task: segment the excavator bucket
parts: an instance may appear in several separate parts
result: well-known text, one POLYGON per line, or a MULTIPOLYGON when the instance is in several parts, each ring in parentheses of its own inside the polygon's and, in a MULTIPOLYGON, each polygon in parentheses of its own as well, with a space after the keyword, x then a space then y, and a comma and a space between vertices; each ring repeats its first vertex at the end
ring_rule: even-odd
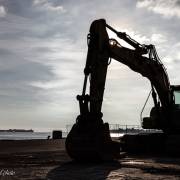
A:
POLYGON ((110 136, 108 123, 103 123, 99 124, 95 123, 84 124, 83 126, 77 123, 75 124, 74 124, 70 132, 67 137, 66 142, 66 149, 68 154, 72 159, 85 162, 86 161, 90 162, 99 161, 105 161, 114 159, 119 158, 120 154, 120 145, 118 142, 112 141, 110 136))

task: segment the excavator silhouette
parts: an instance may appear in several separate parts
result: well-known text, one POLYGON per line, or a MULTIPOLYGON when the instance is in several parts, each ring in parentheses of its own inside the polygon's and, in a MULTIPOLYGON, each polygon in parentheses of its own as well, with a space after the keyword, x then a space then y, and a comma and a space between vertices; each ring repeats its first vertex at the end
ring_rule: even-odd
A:
POLYGON ((163 130, 164 133, 176 133, 180 134, 180 86, 170 85, 168 75, 163 65, 158 56, 154 45, 142 45, 134 40, 124 32, 118 32, 106 23, 105 19, 100 19, 92 22, 90 28, 90 32, 87 37, 88 45, 88 50, 86 63, 84 71, 85 76, 82 94, 77 96, 77 100, 79 101, 80 113, 76 120, 76 121, 68 135, 66 141, 66 149, 70 157, 76 160, 85 161, 106 160, 118 157, 121 149, 120 144, 111 140, 108 123, 104 123, 102 119, 103 114, 102 114, 101 110, 105 85, 107 70, 109 63, 109 59, 112 58, 125 65, 134 71, 149 79, 152 89, 152 96, 154 103, 154 107, 152 107, 149 117, 143 118, 142 125, 143 129, 156 129, 163 130), (130 49, 122 46, 117 40, 109 38, 106 28, 114 32, 118 37, 126 42, 134 48, 130 49), (89 76, 90 82, 90 90, 89 94, 86 94, 86 89, 89 76))

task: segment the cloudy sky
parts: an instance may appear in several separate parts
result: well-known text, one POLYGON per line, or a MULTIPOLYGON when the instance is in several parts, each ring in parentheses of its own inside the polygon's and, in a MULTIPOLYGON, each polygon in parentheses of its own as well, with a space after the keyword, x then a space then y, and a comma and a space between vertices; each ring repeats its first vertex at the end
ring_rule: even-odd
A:
MULTIPOLYGON (((180 0, 109 0, 5 0, 0 0, 0 119, 1 129, 12 128, 31 128, 41 131, 45 131, 64 128, 68 124, 75 122, 76 117, 79 113, 78 103, 75 97, 82 91, 83 77, 83 70, 85 63, 87 49, 86 38, 91 22, 96 19, 101 18, 105 18, 108 24, 120 31, 125 31, 140 43, 151 44, 155 44, 159 54, 168 72, 171 84, 180 84, 180 78, 179 74, 180 64, 180 32, 180 0)), ((110 123, 127 124, 140 124, 140 111, 150 90, 150 85, 149 81, 140 75, 133 72, 123 65, 117 62, 113 61, 109 67, 103 107, 104 120, 110 123)), ((144 115, 148 115, 148 113, 151 103, 149 103, 144 115)))

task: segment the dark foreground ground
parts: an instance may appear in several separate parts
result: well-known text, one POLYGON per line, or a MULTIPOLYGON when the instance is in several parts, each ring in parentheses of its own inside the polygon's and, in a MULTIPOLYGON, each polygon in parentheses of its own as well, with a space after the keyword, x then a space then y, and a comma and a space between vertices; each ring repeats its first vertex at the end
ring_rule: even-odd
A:
POLYGON ((53 180, 139 180, 143 179, 148 180, 163 180, 167 179, 172 180, 180 180, 180 158, 166 157, 157 157, 137 155, 129 155, 126 157, 117 161, 98 164, 91 164, 93 163, 85 164, 80 164, 72 161, 68 156, 65 151, 64 146, 64 140, 24 140, 22 141, 0 141, 0 180, 9 180, 13 179, 22 180, 40 180, 44 179, 53 180))

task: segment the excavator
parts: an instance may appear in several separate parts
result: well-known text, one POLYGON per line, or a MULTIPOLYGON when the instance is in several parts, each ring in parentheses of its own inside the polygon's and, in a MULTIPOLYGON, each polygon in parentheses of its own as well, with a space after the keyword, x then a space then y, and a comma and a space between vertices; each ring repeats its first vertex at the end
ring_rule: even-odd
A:
POLYGON ((79 102, 80 114, 77 118, 76 121, 66 139, 66 150, 71 158, 80 161, 108 160, 109 159, 118 158, 121 150, 120 143, 113 141, 110 136, 109 124, 103 122, 102 117, 103 115, 101 111, 107 71, 111 58, 127 66, 132 70, 147 78, 151 84, 151 92, 154 105, 151 110, 149 117, 144 117, 142 121, 142 127, 145 129, 150 129, 161 130, 166 134, 180 134, 180 85, 170 85, 168 75, 164 66, 159 58, 154 45, 150 44, 151 45, 140 44, 124 32, 119 32, 109 25, 108 25, 104 19, 99 19, 92 22, 87 39, 88 49, 86 62, 84 70, 84 81, 82 93, 81 95, 77 95, 77 99, 79 102), (107 28, 118 36, 117 37, 129 44, 132 48, 123 47, 116 39, 110 39, 107 32, 107 28), (86 94, 88 81, 89 79, 89 92, 86 94))

